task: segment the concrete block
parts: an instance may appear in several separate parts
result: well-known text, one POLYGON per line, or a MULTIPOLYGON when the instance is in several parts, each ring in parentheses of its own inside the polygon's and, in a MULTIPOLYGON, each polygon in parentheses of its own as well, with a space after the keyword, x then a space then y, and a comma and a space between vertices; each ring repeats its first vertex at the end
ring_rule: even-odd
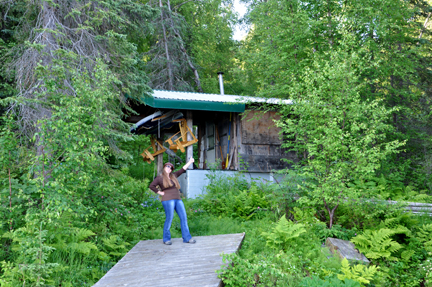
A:
POLYGON ((366 263, 367 264, 371 263, 370 262, 367 258, 356 249, 354 244, 352 242, 335 238, 327 238, 325 243, 328 248, 330 249, 331 253, 337 256, 341 259, 345 258, 350 261, 351 260, 362 261, 366 263))

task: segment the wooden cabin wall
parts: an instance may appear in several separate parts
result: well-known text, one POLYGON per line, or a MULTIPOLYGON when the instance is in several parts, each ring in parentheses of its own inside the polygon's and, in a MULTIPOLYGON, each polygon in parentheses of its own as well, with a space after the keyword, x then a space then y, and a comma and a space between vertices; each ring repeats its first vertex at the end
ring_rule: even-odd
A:
POLYGON ((268 172, 289 167, 289 164, 280 159, 284 158, 296 161, 298 156, 293 152, 288 152, 281 148, 280 129, 274 125, 273 119, 278 119, 280 118, 275 111, 268 111, 264 113, 257 111, 248 110, 239 122, 238 129, 239 130, 238 135, 242 135, 237 138, 240 156, 247 166, 240 166, 240 170, 247 168, 248 171, 259 172, 268 172))
MULTIPOLYGON (((220 112, 216 114, 215 126, 218 132, 220 141, 219 140, 220 148, 219 145, 216 148, 216 158, 221 161, 226 162, 227 154, 228 158, 232 155, 231 163, 228 169, 238 170, 238 155, 237 157, 238 144, 236 140, 238 137, 238 130, 236 129, 238 121, 239 113, 231 113, 231 119, 229 112, 220 112), (229 152, 228 149, 228 135, 230 135, 229 152), (231 130, 228 128, 231 124, 231 130), (222 157, 221 154, 221 149, 222 151, 222 157)), ((220 168, 223 166, 219 166, 220 168)))

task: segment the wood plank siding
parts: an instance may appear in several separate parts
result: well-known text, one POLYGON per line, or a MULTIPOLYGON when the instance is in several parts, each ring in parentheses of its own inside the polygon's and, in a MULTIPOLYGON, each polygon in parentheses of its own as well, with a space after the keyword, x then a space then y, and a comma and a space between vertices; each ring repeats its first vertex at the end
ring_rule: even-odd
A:
POLYGON ((257 172, 269 172, 273 170, 277 170, 289 167, 289 164, 281 160, 283 158, 289 159, 294 161, 298 160, 295 152, 287 152, 285 149, 281 148, 282 141, 280 138, 280 128, 276 127, 272 119, 278 119, 280 118, 275 111, 268 111, 264 114, 260 112, 259 111, 247 111, 246 116, 241 119, 240 130, 238 133, 242 136, 238 139, 239 153, 242 159, 247 165, 247 170, 257 172))

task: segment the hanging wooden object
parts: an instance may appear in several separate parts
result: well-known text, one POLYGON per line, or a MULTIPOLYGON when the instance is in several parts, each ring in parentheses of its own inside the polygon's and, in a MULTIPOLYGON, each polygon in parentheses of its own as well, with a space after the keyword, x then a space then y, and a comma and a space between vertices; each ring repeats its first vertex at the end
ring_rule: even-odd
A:
POLYGON ((198 140, 187 125, 187 121, 184 119, 180 119, 172 121, 175 122, 179 122, 179 127, 180 131, 172 136, 167 140, 165 141, 169 143, 169 148, 175 152, 180 149, 184 154, 185 150, 185 147, 192 145, 198 142, 198 140), (192 140, 188 141, 187 138, 188 133, 192 136, 192 140), (179 134, 181 135, 176 139, 174 141, 173 138, 179 134))
POLYGON ((151 146, 145 149, 141 155, 144 158, 142 159, 148 163, 151 163, 151 161, 154 161, 155 157, 161 154, 166 151, 166 148, 157 140, 153 137, 151 137, 151 146), (149 149, 151 148, 153 149, 153 153, 150 153, 149 149), (156 145, 158 145, 160 149, 158 151, 156 145))

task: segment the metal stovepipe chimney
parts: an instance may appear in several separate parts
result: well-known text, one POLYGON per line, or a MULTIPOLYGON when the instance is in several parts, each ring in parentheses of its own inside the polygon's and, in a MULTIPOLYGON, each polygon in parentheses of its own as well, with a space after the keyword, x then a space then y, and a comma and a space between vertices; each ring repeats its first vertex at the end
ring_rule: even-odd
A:
POLYGON ((223 78, 223 72, 219 72, 217 73, 219 78, 220 92, 221 95, 224 95, 224 91, 223 78))

